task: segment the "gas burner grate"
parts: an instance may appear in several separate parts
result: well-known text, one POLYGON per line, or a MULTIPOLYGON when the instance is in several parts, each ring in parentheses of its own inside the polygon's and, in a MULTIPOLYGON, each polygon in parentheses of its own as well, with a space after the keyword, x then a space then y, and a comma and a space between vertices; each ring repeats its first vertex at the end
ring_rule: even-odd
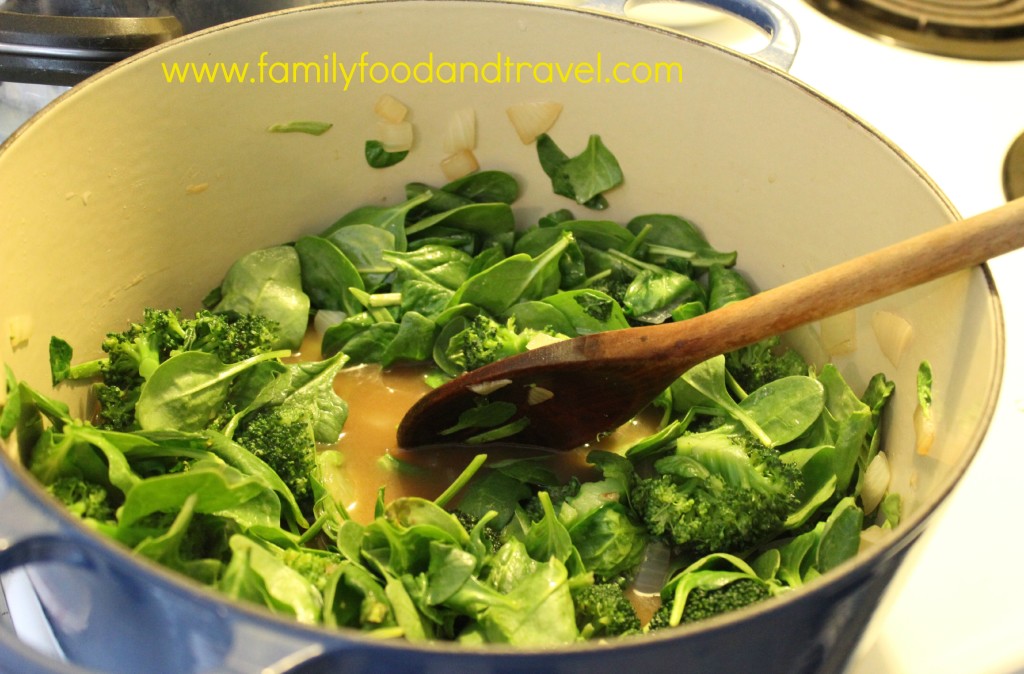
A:
POLYGON ((826 15, 854 29, 895 45, 930 53, 961 58, 983 60, 1011 60, 1024 59, 1024 0, 805 0, 826 15))

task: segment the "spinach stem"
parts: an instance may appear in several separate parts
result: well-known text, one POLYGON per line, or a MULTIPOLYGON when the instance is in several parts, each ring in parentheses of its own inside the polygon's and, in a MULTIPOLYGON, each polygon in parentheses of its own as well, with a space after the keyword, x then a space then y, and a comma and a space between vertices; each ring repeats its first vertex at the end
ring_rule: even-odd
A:
POLYGON ((480 468, 487 459, 487 454, 478 454, 474 458, 463 471, 442 494, 437 497, 434 502, 438 506, 443 507, 464 487, 480 468))

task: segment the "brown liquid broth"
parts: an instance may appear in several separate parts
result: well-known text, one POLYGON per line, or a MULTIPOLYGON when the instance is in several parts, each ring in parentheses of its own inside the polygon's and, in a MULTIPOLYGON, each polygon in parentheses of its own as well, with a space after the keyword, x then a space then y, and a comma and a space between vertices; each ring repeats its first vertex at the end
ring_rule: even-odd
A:
MULTIPOLYGON (((324 449, 337 449, 344 458, 336 472, 324 475, 327 487, 338 502, 346 507, 354 520, 365 523, 372 520, 379 489, 384 488, 387 502, 403 496, 417 496, 432 500, 442 493, 477 454, 487 453, 485 448, 453 448, 445 450, 405 451, 397 447, 396 434, 398 425, 408 409, 430 389, 424 381, 425 368, 421 366, 401 366, 383 370, 374 364, 344 368, 335 381, 334 390, 349 405, 349 415, 339 442, 324 449)), ((575 474, 581 479, 599 478, 585 460, 586 454, 593 449, 621 450, 656 430, 656 419, 641 418, 625 425, 598 443, 566 452, 538 452, 527 450, 502 450, 489 453, 490 460, 524 457, 544 457, 553 471, 564 480, 575 474)), ((310 360, 319 358, 319 336, 310 331, 303 346, 301 359, 310 360)))

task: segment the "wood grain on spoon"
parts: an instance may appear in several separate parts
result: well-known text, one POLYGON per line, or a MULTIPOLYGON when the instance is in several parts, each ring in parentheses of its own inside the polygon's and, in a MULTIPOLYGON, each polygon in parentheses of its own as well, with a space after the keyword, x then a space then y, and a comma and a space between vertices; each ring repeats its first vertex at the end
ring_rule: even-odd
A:
POLYGON ((517 406, 517 417, 526 416, 530 420, 522 431, 499 442, 562 450, 580 446, 628 421, 687 369, 707 359, 947 275, 1024 246, 1024 198, 998 208, 928 232, 783 285, 686 321, 598 333, 566 340, 505 359, 467 373, 428 393, 409 410, 398 428, 398 443, 404 448, 436 447, 461 442, 482 429, 443 435, 443 431, 455 425, 462 413, 478 404, 483 390, 489 402, 506 401, 517 406), (539 387, 552 395, 533 396, 533 405, 528 398, 530 390, 539 387))

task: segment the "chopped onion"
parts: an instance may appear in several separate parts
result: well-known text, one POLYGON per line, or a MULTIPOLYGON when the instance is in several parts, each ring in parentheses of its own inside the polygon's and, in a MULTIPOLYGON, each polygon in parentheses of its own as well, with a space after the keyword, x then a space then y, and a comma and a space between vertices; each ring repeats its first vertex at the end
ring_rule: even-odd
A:
POLYGON ((531 337, 527 343, 525 349, 531 350, 552 344, 561 341, 566 338, 553 335, 547 333, 539 332, 531 337))
POLYGON ((464 150, 474 150, 476 146, 476 118, 475 111, 471 108, 465 108, 455 112, 450 119, 443 141, 443 150, 449 154, 464 150))
POLYGON ((9 340, 12 348, 17 348, 27 344, 33 331, 33 320, 31 316, 23 314, 10 317, 8 323, 9 340))
POLYGON ((461 150, 448 156, 440 162, 441 168, 445 176, 449 181, 458 179, 479 170, 479 165, 475 156, 471 150, 461 150))
POLYGON ((653 542, 648 545, 644 559, 640 564, 634 579, 632 589, 638 594, 655 594, 660 592, 665 583, 670 568, 671 552, 668 546, 659 542, 653 542))
POLYGON ((892 531, 884 529, 877 525, 872 525, 862 530, 860 534, 860 543, 858 552, 862 552, 876 546, 884 540, 892 531))
POLYGON ((485 396, 490 394, 512 383, 512 380, 508 379, 500 379, 469 386, 469 390, 478 395, 485 396))
POLYGON ((820 336, 823 347, 830 356, 848 355, 856 350, 856 316, 855 311, 849 311, 823 319, 820 323, 820 336))
POLYGON ((563 108, 562 104, 554 102, 524 102, 508 107, 506 112, 514 128, 522 143, 527 144, 534 142, 538 136, 546 132, 552 127, 559 116, 563 108))
POLYGON ((412 146, 414 137, 412 124, 406 121, 396 123, 386 122, 377 122, 377 139, 382 145, 385 151, 390 152, 401 152, 410 150, 412 146))
POLYGON ((533 386, 528 390, 527 397, 527 404, 533 406, 544 402, 553 398, 555 394, 548 389, 538 386, 533 386))
POLYGON ((383 120, 387 122, 396 124, 404 121, 408 112, 408 108, 402 103, 392 96, 388 94, 383 94, 377 101, 374 106, 374 113, 383 120))
POLYGON ((890 467, 885 452, 880 451, 874 457, 865 471, 861 496, 864 513, 871 513, 878 507, 888 490, 891 477, 890 467))
POLYGON ((314 316, 314 328, 317 334, 322 336, 329 328, 341 323, 348 315, 343 311, 335 310, 319 309, 314 316))
POLYGON ((872 326, 879 346, 882 352, 894 367, 898 367, 903 356, 913 337, 913 328, 907 320, 896 314, 888 311, 876 311, 872 319, 872 326))
POLYGON ((928 455, 935 438, 936 428, 933 414, 933 410, 927 410, 918 405, 915 410, 913 417, 916 440, 916 450, 919 455, 928 455))

